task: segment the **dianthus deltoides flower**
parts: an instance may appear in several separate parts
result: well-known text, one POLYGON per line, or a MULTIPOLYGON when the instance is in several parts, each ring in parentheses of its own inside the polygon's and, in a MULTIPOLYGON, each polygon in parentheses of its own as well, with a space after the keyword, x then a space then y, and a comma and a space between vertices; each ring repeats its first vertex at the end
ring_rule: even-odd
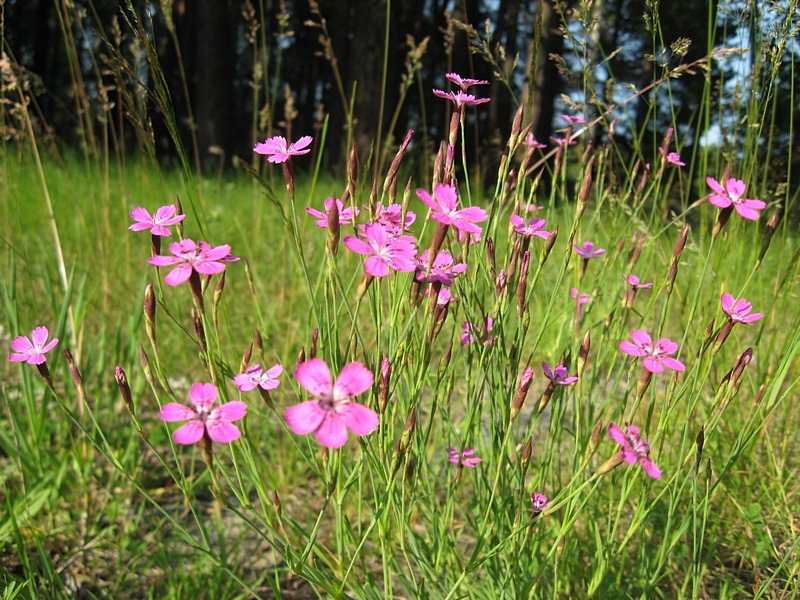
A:
POLYGON ((747 185, 741 180, 733 178, 729 178, 721 183, 711 177, 707 177, 706 181, 713 193, 709 195, 709 202, 716 207, 723 209, 733 206, 738 214, 742 217, 749 220, 757 220, 760 216, 758 211, 766 207, 766 203, 761 200, 742 198, 747 185))
POLYGON ((177 286, 189 279, 193 270, 200 274, 208 275, 218 274, 225 270, 225 262, 233 262, 239 259, 230 255, 230 245, 222 245, 214 247, 203 241, 196 243, 190 239, 185 239, 178 242, 172 242, 169 247, 172 256, 155 255, 149 259, 149 264, 160 267, 167 266, 176 266, 163 280, 169 285, 177 286))
POLYGON ((284 415, 286 421, 293 432, 300 435, 314 433, 318 441, 324 446, 331 448, 338 448, 344 445, 348 438, 348 429, 358 436, 368 435, 378 428, 379 418, 376 412, 358 403, 351 401, 351 398, 366 391, 372 387, 374 380, 374 374, 359 362, 349 363, 342 369, 334 383, 327 363, 320 359, 314 358, 298 365, 294 374, 299 384, 317 398, 287 408, 284 415))
POLYGON ((43 326, 39 326, 32 330, 30 338, 26 336, 18 336, 10 343, 11 349, 16 353, 9 353, 8 360, 12 362, 26 362, 32 365, 40 365, 46 362, 45 354, 54 348, 58 343, 58 339, 54 338, 48 342, 49 332, 47 327, 43 326))
POLYGON ((136 207, 129 212, 130 217, 136 222, 129 226, 129 230, 134 231, 141 231, 149 229, 152 235, 163 236, 170 236, 172 232, 166 227, 178 223, 185 219, 186 214, 180 214, 176 215, 177 207, 173 204, 160 207, 152 216, 144 207, 136 207))
POLYGON ((620 342, 619 347, 621 351, 631 356, 640 357, 645 357, 643 361, 643 367, 651 373, 661 373, 665 367, 676 371, 685 371, 685 365, 678 360, 667 355, 677 352, 679 346, 667 338, 661 338, 654 345, 647 331, 638 329, 631 332, 631 338, 633 342, 626 340, 620 342))
POLYGON ((174 432, 172 437, 176 443, 187 445, 194 444, 207 435, 210 440, 219 443, 229 443, 239 438, 241 433, 238 427, 231 422, 244 418, 247 411, 247 405, 240 401, 234 401, 212 408, 218 397, 218 389, 212 384, 195 383, 190 390, 189 395, 193 408, 177 403, 170 403, 163 406, 159 414, 160 419, 167 422, 188 421, 174 432))
POLYGON ((353 252, 368 255, 364 263, 365 271, 373 277, 383 277, 387 275, 390 268, 396 271, 409 272, 416 270, 416 255, 415 238, 404 235, 391 235, 381 223, 370 223, 365 226, 364 231, 365 241, 355 236, 346 236, 343 241, 344 245, 353 252))
POLYGON ((254 152, 268 156, 268 161, 272 163, 283 163, 289 160, 293 156, 302 155, 311 151, 308 147, 311 143, 313 138, 310 136, 303 136, 293 143, 289 145, 285 137, 281 136, 274 136, 262 142, 258 143, 254 146, 254 152))
POLYGON ((431 218, 444 225, 452 225, 459 233, 480 235, 483 229, 474 223, 485 221, 488 217, 486 211, 479 207, 469 207, 461 209, 457 208, 458 200, 455 186, 450 184, 436 184, 433 189, 433 197, 424 189, 417 189, 417 197, 431 209, 431 218))
POLYGON ((646 441, 641 438, 639 428, 629 424, 625 424, 625 431, 616 424, 612 422, 607 429, 611 438, 622 447, 619 453, 600 467, 600 473, 606 473, 623 462, 630 464, 639 463, 649 477, 659 480, 662 476, 661 471, 649 457, 650 448, 646 441))
POLYGON ((474 468, 483 460, 479 457, 475 456, 475 450, 469 447, 465 447, 463 451, 461 452, 452 447, 447 447, 446 450, 449 462, 459 466, 463 466, 469 468, 474 468))

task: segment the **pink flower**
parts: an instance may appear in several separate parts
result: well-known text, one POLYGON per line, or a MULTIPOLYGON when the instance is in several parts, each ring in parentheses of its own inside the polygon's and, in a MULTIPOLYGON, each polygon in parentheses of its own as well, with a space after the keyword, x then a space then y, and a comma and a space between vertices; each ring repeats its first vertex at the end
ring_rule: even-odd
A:
POLYGON ((599 257, 605 253, 605 249, 599 248, 595 250, 595 243, 587 241, 580 245, 574 245, 573 247, 576 253, 583 258, 588 259, 599 257))
POLYGON ((282 374, 283 368, 280 364, 276 364, 265 372, 260 365, 256 365, 250 368, 244 373, 238 374, 232 380, 241 392, 248 392, 260 386, 263 389, 267 391, 277 388, 280 382, 277 378, 282 374))
POLYGON ((204 275, 211 275, 221 273, 225 268, 224 262, 234 262, 240 259, 230 256, 230 245, 212 247, 207 243, 202 241, 197 243, 189 239, 185 239, 177 242, 170 243, 169 249, 173 256, 154 256, 149 259, 149 264, 159 267, 177 265, 165 278, 164 282, 175 287, 188 280, 193 270, 204 275))
POLYGON ((713 193, 709 197, 709 202, 713 205, 719 208, 727 208, 733 205, 736 211, 744 218, 750 220, 756 220, 760 217, 757 211, 766 207, 766 203, 760 200, 742 198, 746 187, 745 183, 739 179, 729 178, 724 182, 724 186, 711 177, 707 177, 706 181, 713 193))
POLYGON ((365 392, 373 385, 374 376, 365 366, 357 362, 350 363, 343 368, 334 384, 328 366, 322 359, 314 358, 298 365, 294 374, 301 386, 318 398, 286 408, 285 420, 293 432, 300 435, 314 433, 318 441, 325 447, 336 448, 343 446, 348 438, 348 428, 355 434, 361 436, 367 435, 377 429, 379 422, 378 414, 366 407, 350 400, 351 397, 365 392))
POLYGON ((387 230, 399 233, 409 230, 410 226, 414 223, 416 217, 415 213, 411 211, 406 211, 404 215, 400 204, 394 203, 387 206, 378 203, 375 212, 377 222, 385 226, 387 230))
POLYGON ((448 461, 454 464, 470 468, 475 468, 478 464, 482 462, 482 459, 474 455, 475 453, 474 449, 467 447, 461 452, 452 447, 447 447, 446 450, 448 454, 448 461))
POLYGON ((737 322, 747 324, 754 322, 763 318, 763 313, 756 313, 750 314, 752 307, 751 303, 743 298, 736 300, 731 294, 725 293, 721 295, 721 303, 723 311, 733 322, 737 322))
POLYGON ((586 120, 580 116, 573 116, 565 114, 561 114, 561 118, 567 121, 571 127, 576 124, 585 124, 586 120))
POLYGON ((409 272, 416 270, 416 251, 415 244, 416 240, 412 237, 403 235, 391 236, 383 225, 379 223, 366 224, 364 231, 366 242, 354 236, 346 236, 343 241, 344 245, 353 252, 369 255, 364 264, 365 270, 368 274, 377 277, 382 277, 387 275, 390 268, 396 271, 409 272))
POLYGON ((459 109, 464 106, 471 105, 477 105, 489 102, 491 98, 476 98, 473 94, 468 94, 462 91, 452 92, 446 92, 442 90, 434 89, 433 92, 436 96, 453 101, 457 109, 459 109))
POLYGON ((451 286, 455 277, 467 270, 467 265, 464 263, 455 263, 453 258, 447 251, 440 251, 433 262, 429 276, 425 278, 428 264, 429 250, 426 249, 417 259, 417 263, 415 279, 418 281, 422 281, 430 283, 435 282, 439 282, 446 286, 451 286))
POLYGON ((537 141, 532 133, 528 133, 525 144, 530 147, 528 148, 535 149, 542 149, 547 147, 547 145, 543 143, 537 141))
POLYGON ((179 223, 185 218, 184 214, 177 215, 173 216, 177 209, 174 204, 160 207, 152 217, 147 210, 141 207, 136 207, 128 214, 137 222, 129 226, 130 231, 141 231, 149 228, 152 235, 165 236, 171 235, 171 232, 165 227, 179 223))
POLYGON ((465 91, 469 87, 476 85, 482 85, 490 83, 485 80, 480 80, 467 78, 463 78, 459 75, 455 73, 446 73, 445 77, 454 84, 458 85, 461 89, 465 91))
POLYGON ((550 366, 547 362, 543 362, 542 365, 544 375, 554 384, 557 385, 567 386, 572 384, 578 380, 578 376, 567 376, 568 372, 567 368, 563 365, 559 364, 552 371, 550 366))
POLYGON ((545 510, 549 507, 551 503, 544 494, 533 492, 535 493, 531 493, 531 499, 532 511, 534 515, 537 515, 545 510))
POLYGON ((637 462, 641 465, 648 476, 655 479, 660 479, 662 475, 659 469, 649 457, 650 446, 639 436, 639 428, 625 423, 626 431, 623 431, 616 423, 612 422, 607 429, 610 436, 614 441, 622 446, 621 452, 623 461, 628 464, 633 464, 637 462))
POLYGON ((666 338, 661 338, 654 346, 651 337, 643 330, 638 329, 631 332, 632 343, 626 340, 620 342, 619 347, 621 351, 631 356, 646 357, 643 362, 643 367, 652 373, 662 372, 664 367, 677 371, 685 371, 685 365, 676 359, 666 356, 677 352, 679 346, 666 338))
POLYGON ((262 142, 256 144, 254 148, 254 152, 264 155, 268 155, 268 161, 272 163, 283 163, 290 159, 291 156, 303 155, 311 150, 307 148, 311 143, 313 138, 305 135, 287 147, 287 140, 282 136, 274 136, 262 142))
POLYGON ((490 334, 493 327, 493 317, 487 317, 485 323, 485 331, 479 331, 477 327, 471 323, 466 321, 462 323, 462 333, 459 339, 463 345, 470 344, 476 341, 476 334, 478 335, 485 345, 492 345, 495 339, 495 336, 490 334))
POLYGON ((484 209, 477 207, 469 207, 460 210, 456 208, 458 202, 455 185, 437 184, 433 190, 433 198, 426 190, 418 189, 417 194, 420 200, 431 209, 431 217, 438 222, 447 225, 451 225, 461 233, 480 235, 483 229, 474 223, 486 220, 488 216, 484 209))
POLYGON ((316 218, 315 224, 319 227, 324 228, 328 228, 328 215, 335 201, 338 210, 339 220, 339 225, 347 225, 351 223, 354 217, 359 214, 359 209, 352 207, 344 208, 340 199, 329 198, 324 201, 324 213, 311 207, 306 207, 306 212, 316 218))
POLYGON ((628 284, 635 290, 652 288, 653 283, 640 283, 639 278, 635 275, 624 275, 623 277, 628 284))
POLYGON ((685 163, 681 161, 681 158, 679 154, 675 152, 668 152, 666 148, 659 147, 658 149, 661 154, 665 157, 667 163, 676 166, 680 167, 685 166, 685 163))
POLYGON ((570 291, 571 296, 576 300, 577 308, 578 310, 583 304, 587 304, 593 302, 593 298, 589 296, 585 293, 579 293, 576 288, 571 288, 570 291))
POLYGON ((59 340, 54 338, 48 342, 49 332, 46 326, 40 326, 33 329, 31 333, 31 337, 21 336, 16 337, 10 344, 11 348, 15 353, 10 353, 8 359, 10 362, 26 362, 32 365, 39 365, 46 362, 46 357, 43 355, 53 349, 57 344, 59 340))
POLYGON ((189 395, 193 408, 177 403, 170 403, 163 406, 159 414, 160 419, 167 422, 188 421, 173 433, 173 440, 179 444, 188 445, 198 442, 206 435, 213 441, 219 443, 229 443, 239 438, 241 434, 239 428, 231 423, 246 416, 247 406, 244 402, 236 401, 229 402, 212 409, 218 397, 218 389, 212 384, 195 383, 190 390, 189 395))
POLYGON ((523 218, 517 215, 510 215, 510 223, 512 224, 514 232, 524 237, 536 236, 545 239, 549 238, 550 232, 542 230, 546 223, 545 219, 534 218, 527 225, 523 218))
POLYGON ((574 145, 578 142, 571 138, 568 140, 565 138, 561 138, 553 136, 550 136, 550 140, 554 142, 557 146, 574 145))

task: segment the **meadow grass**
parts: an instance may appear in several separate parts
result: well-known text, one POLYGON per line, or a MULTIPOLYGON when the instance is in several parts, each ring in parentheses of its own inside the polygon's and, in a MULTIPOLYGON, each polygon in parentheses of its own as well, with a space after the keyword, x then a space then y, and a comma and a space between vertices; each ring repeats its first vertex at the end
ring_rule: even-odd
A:
MULTIPOLYGON (((466 159, 441 153, 435 166, 401 164, 372 185, 369 167, 331 178, 297 155, 291 193, 281 165, 259 164, 252 171, 206 178, 129 159, 124 165, 84 156, 44 157, 39 170, 29 148, 3 157, 3 344, 44 324, 61 343, 47 357, 51 381, 30 365, 3 362, 0 419, 2 499, 0 580, 5 598, 269 598, 273 597, 422 598, 793 598, 800 592, 796 512, 800 317, 797 237, 790 219, 777 219, 797 203, 796 189, 757 178, 757 146, 735 163, 709 145, 683 170, 657 155, 649 172, 611 143, 588 150, 577 122, 572 133, 579 142, 546 163, 538 150, 526 159, 525 113, 519 112, 492 191, 470 181, 466 159), (415 190, 456 182, 460 206, 485 208, 480 240, 460 241, 451 227, 441 246, 466 267, 449 288, 456 299, 444 308, 423 295, 440 287, 414 284, 414 273, 391 271, 387 277, 365 278, 364 258, 344 245, 355 224, 316 226, 304 207, 321 210, 324 198, 349 196, 347 206, 361 208, 360 225, 375 219, 376 202, 397 202, 418 217, 410 227, 421 253, 443 230, 415 190), (336 375, 355 361, 374 374, 374 384, 355 399, 380 415, 377 427, 337 448, 324 447, 314 435, 295 435, 285 410, 311 397, 294 376, 295 366, 317 356, 336 375), (151 236, 128 231, 131 208, 169 205, 178 197, 187 217, 161 245, 182 238, 230 245, 235 261, 204 282, 202 306, 188 282, 174 287, 163 281, 170 268, 149 266, 151 236), (235 422, 243 435, 229 444, 176 444, 176 425, 158 419, 165 404, 188 404, 190 385, 213 382, 222 401, 245 401, 248 416, 235 422), (651 373, 619 347, 637 328, 673 341, 685 370, 651 373), (748 220, 710 205, 706 175, 722 181, 727 173, 747 183, 746 197, 768 201, 759 219, 748 220), (231 379, 255 363, 284 366, 279 386, 267 393, 238 391, 231 379), (640 465, 623 463, 613 424, 637 426, 650 447, 637 455, 640 465), (762 319, 726 330, 722 293, 749 300, 762 319), (545 219, 548 236, 530 239, 527 259, 510 224, 511 215, 545 219), (549 386, 540 363, 564 364, 576 383, 549 386), (605 253, 584 262, 574 247, 589 240, 605 253), (630 297, 626 275, 654 284, 630 297), (463 323, 473 323, 471 343, 462 343, 463 323), (661 478, 647 476, 647 459, 660 468, 661 478)), ((462 124, 457 119, 449 138, 458 149, 462 124)))

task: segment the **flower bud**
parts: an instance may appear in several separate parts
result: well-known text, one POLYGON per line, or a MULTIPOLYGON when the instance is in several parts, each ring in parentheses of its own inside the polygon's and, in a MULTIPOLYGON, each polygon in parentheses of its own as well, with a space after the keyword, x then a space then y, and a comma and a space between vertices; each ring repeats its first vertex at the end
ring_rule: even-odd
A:
POLYGON ((388 358, 384 357, 381 362, 378 395, 378 405, 380 414, 384 413, 388 403, 391 372, 391 365, 388 358))
POLYGON ((577 365, 577 375, 580 379, 583 375, 591 345, 591 339, 590 330, 587 330, 582 340, 579 350, 577 365))
POLYGON ((311 341, 308 358, 311 359, 315 358, 317 354, 317 345, 319 334, 319 329, 315 328, 312 332, 311 341))
MULTIPOLYGON (((184 226, 183 219, 176 224, 177 235, 178 234, 179 239, 183 239, 184 235, 184 226)), ((177 194, 176 196, 175 203, 176 210, 175 214, 178 215, 184 214, 180 200, 177 194)))
POLYGON ((327 216, 327 220, 328 234, 326 244, 326 249, 329 257, 334 257, 337 255, 340 236, 340 225, 338 204, 334 198, 327 216))
POLYGON ((148 283, 145 288, 143 306, 145 321, 146 334, 151 343, 155 348, 156 344, 156 304, 153 287, 151 283, 148 283))
POLYGON ((253 346, 253 342, 251 342, 245 352, 241 361, 240 366, 239 372, 244 374, 247 370, 252 356, 253 346))
POLYGON ((306 355, 304 347, 301 347, 296 359, 296 366, 298 366, 305 362, 306 362, 306 355))
POLYGON ((123 401, 127 409, 131 416, 135 416, 135 408, 130 387, 127 378, 125 371, 119 366, 115 366, 115 379, 119 388, 123 401))
POLYGON ((70 350, 65 347, 64 349, 64 353, 71 377, 78 392, 80 398, 84 403, 87 399, 82 376, 70 350))
POLYGON ((522 372, 517 390, 512 400, 511 407, 511 416, 510 421, 513 422, 516 418, 524 403, 534 375, 534 371, 532 367, 528 366, 522 372))

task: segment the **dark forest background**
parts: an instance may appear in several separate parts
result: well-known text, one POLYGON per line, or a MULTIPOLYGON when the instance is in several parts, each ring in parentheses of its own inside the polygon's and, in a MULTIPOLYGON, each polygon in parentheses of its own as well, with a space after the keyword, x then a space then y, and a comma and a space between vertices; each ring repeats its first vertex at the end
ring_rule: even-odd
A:
MULTIPOLYGON (((200 171, 232 166, 235 155, 250 160, 254 142, 279 133, 293 139, 310 133, 317 141, 327 120, 325 167, 340 168, 352 143, 363 161, 381 149, 386 156, 412 127, 417 152, 435 151, 448 123, 449 103, 431 95, 432 88, 448 89, 444 74, 451 71, 492 82, 475 91, 492 102, 468 113, 465 142, 478 169, 497 160, 517 106, 524 102, 536 139, 546 142, 563 123, 557 116, 564 111, 594 120, 590 140, 603 142, 615 117, 615 140, 650 163, 667 127, 675 126, 685 161, 703 143, 726 145, 731 154, 749 137, 742 106, 769 113, 774 129, 765 172, 786 173, 786 160, 796 161, 788 121, 800 119, 800 108, 789 91, 800 75, 792 66, 798 43, 775 47, 782 26, 797 27, 797 15, 788 13, 787 3, 743 2, 664 2, 639 0, 557 1, 553 0, 243 0, 6 0, 3 5, 4 68, 28 86, 39 129, 58 148, 79 146, 89 152, 105 146, 122 153, 136 147, 161 160, 184 153, 192 169, 200 171), (701 60, 715 47, 748 48, 719 60, 701 60), (778 87, 762 87, 773 69, 778 73, 778 87), (706 77, 715 82, 709 99, 706 77), (670 72, 669 86, 651 84, 665 81, 670 72)), ((15 137, 14 110, 5 109, 5 139, 15 137)), ((6 73, 3 95, 11 96, 6 73)))

